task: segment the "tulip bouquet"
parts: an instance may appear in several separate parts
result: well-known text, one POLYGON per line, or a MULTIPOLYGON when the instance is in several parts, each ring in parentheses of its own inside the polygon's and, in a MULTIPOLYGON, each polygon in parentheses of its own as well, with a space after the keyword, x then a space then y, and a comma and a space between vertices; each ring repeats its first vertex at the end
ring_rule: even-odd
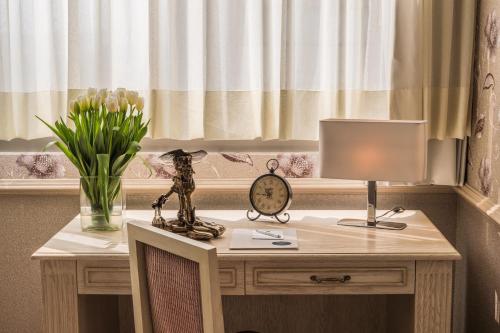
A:
POLYGON ((122 88, 117 89, 113 92, 103 89, 99 91, 89 87, 87 94, 80 96, 70 103, 70 112, 68 118, 75 126, 69 126, 63 119, 57 120, 53 126, 38 117, 60 140, 49 143, 49 145, 55 144, 77 168, 81 177, 81 187, 91 205, 93 211, 99 212, 102 217, 99 226, 95 226, 94 230, 109 230, 110 212, 116 196, 121 190, 121 184, 120 177, 141 148, 139 144, 146 133, 149 122, 143 122, 143 115, 144 99, 135 91, 128 91, 122 88))

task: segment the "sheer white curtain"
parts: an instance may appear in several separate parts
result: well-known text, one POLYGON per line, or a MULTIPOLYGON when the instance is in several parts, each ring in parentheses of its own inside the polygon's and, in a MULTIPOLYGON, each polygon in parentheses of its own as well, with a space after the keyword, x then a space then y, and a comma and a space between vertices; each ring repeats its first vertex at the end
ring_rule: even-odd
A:
POLYGON ((52 1, 10 1, 0 0, 0 139, 11 139, 16 137, 27 138, 37 138, 51 135, 41 123, 35 119, 34 115, 38 115, 49 120, 53 120, 60 114, 64 115, 67 107, 68 69, 68 5, 66 0, 52 1))
POLYGON ((50 121, 65 115, 67 102, 87 87, 110 88, 124 87, 140 90, 147 98, 146 110, 152 119, 151 135, 156 138, 189 139, 199 138, 212 139, 317 139, 318 120, 326 117, 389 118, 391 67, 394 42, 395 0, 236 0, 0 0, 0 122, 7 125, 1 127, 0 139, 44 137, 51 134, 33 116, 38 115, 50 121))

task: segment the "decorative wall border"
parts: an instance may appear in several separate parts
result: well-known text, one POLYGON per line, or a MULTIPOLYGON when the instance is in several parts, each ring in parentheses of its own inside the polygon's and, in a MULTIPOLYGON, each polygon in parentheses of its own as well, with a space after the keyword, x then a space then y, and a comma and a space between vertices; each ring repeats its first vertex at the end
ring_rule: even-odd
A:
MULTIPOLYGON (((257 153, 235 152, 211 152, 201 161, 193 165, 197 179, 221 179, 254 178, 263 173, 267 172, 266 162, 272 158, 279 160, 279 167, 277 173, 287 178, 314 178, 319 176, 318 152, 261 152, 257 153)), ((42 180, 63 179, 79 179, 78 171, 61 152, 39 152, 35 153, 13 152, 0 152, 0 179, 38 179, 42 180)), ((129 165, 122 178, 127 179, 170 179, 175 173, 173 166, 166 163, 159 158, 162 153, 154 152, 140 152, 129 165)))
MULTIPOLYGON (((197 192, 247 192, 252 182, 257 176, 268 172, 265 166, 268 159, 275 158, 279 160, 280 166, 277 173, 287 178, 295 193, 334 194, 353 194, 366 193, 366 187, 362 181, 347 181, 323 179, 319 178, 318 152, 306 152, 274 153, 270 152, 248 153, 211 152, 204 160, 194 166, 197 192)), ((76 169, 63 154, 58 152, 32 153, 0 152, 0 194, 24 194, 35 195, 58 194, 77 194, 79 187, 79 176, 76 169)), ((158 158, 161 153, 151 152, 139 153, 124 175, 124 187, 128 194, 160 193, 170 186, 170 180, 174 172, 173 167, 165 164, 158 158)), ((453 193, 453 189, 448 186, 426 185, 413 186, 394 185, 390 186, 379 186, 379 193, 453 193)))
POLYGON ((459 195, 469 203, 475 207, 485 215, 493 220, 500 225, 500 204, 495 203, 494 201, 480 193, 480 192, 468 184, 460 187, 455 187, 455 192, 459 195))
MULTIPOLYGON (((22 194, 37 195, 64 194, 77 194, 79 190, 79 183, 77 179, 53 179, 49 180, 29 179, 22 179, 12 180, 0 179, 0 194, 18 195, 22 194)), ((328 194, 366 194, 366 186, 361 182, 342 181, 317 178, 301 178, 297 179, 288 179, 295 193, 328 194)), ((241 179, 202 179, 196 180, 196 192, 223 193, 247 193, 254 178, 243 178, 241 179)), ((151 193, 156 194, 162 192, 171 185, 170 179, 124 179, 124 187, 127 194, 146 194, 151 193)), ((390 186, 378 186, 378 193, 454 193, 453 187, 436 185, 420 185, 416 186, 396 185, 390 186)))

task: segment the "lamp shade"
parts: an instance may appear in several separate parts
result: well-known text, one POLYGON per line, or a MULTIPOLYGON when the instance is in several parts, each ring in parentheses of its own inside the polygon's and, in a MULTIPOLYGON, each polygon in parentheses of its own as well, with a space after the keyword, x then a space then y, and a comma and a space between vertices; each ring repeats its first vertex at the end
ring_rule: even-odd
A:
POLYGON ((424 180, 426 176, 427 142, 425 121, 404 121, 328 119, 320 121, 320 140, 319 144, 320 158, 320 177, 327 178, 376 181, 392 181, 415 182, 424 180))

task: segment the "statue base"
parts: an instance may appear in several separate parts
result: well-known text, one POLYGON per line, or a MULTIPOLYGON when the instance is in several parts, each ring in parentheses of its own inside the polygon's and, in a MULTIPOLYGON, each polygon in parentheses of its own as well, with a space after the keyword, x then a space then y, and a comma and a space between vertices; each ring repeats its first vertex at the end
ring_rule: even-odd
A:
POLYGON ((221 236, 225 231, 225 226, 212 222, 203 221, 197 217, 192 225, 190 225, 185 222, 178 219, 170 220, 166 220, 160 216, 153 219, 152 225, 161 229, 180 234, 196 240, 209 240, 221 236))

